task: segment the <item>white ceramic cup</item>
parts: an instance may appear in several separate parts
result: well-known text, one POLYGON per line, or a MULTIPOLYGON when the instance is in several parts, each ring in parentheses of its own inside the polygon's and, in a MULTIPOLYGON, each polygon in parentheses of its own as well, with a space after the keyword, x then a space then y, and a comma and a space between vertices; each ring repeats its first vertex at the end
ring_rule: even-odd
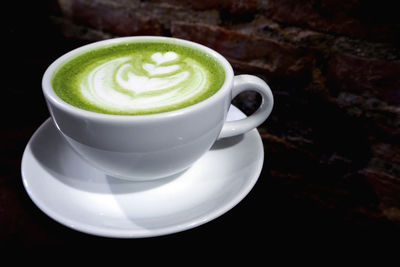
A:
POLYGON ((270 115, 273 105, 273 95, 268 85, 258 77, 249 75, 242 75, 234 76, 232 68, 228 61, 221 55, 212 49, 196 43, 175 38, 138 36, 111 39, 94 43, 80 47, 62 56, 50 65, 43 76, 42 85, 43 92, 52 118, 57 128, 76 152, 94 166, 102 170, 108 175, 119 178, 138 181, 152 180, 173 175, 184 171, 209 150, 218 138, 224 138, 243 134, 260 125, 270 115), (180 109, 163 113, 144 115, 114 115, 98 113, 84 110, 66 103, 55 94, 51 82, 54 72, 59 65, 75 55, 84 51, 88 51, 104 44, 127 42, 140 42, 144 40, 154 40, 184 45, 203 51, 217 60, 223 67, 225 71, 225 80, 221 88, 212 96, 196 104, 180 109), (262 96, 262 103, 256 112, 247 118, 232 122, 225 122, 232 98, 244 91, 256 91, 262 96))

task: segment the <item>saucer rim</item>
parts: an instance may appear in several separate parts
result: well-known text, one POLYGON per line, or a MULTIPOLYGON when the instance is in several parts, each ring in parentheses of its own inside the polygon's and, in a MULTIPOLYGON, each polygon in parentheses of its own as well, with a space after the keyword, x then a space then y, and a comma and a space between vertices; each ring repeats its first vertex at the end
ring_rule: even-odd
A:
MULTIPOLYGON (((233 208, 243 200, 249 193, 257 182, 262 170, 264 161, 264 149, 261 150, 259 162, 252 172, 253 173, 252 177, 247 178, 246 186, 241 189, 239 193, 228 202, 200 217, 192 219, 187 222, 177 224, 157 229, 123 229, 107 228, 73 220, 52 209, 37 196, 29 187, 28 176, 26 168, 28 153, 30 149, 30 145, 32 140, 43 131, 43 129, 48 123, 52 123, 51 117, 48 117, 37 129, 32 135, 25 147, 21 162, 21 174, 24 188, 30 198, 38 208, 55 221, 67 227, 80 232, 97 236, 113 238, 144 238, 168 235, 192 229, 209 222, 221 216, 233 208)), ((261 137, 257 129, 253 129, 244 135, 252 134, 256 134, 256 138, 259 145, 263 146, 261 137)), ((230 107, 235 109, 244 115, 241 111, 232 105, 230 107)))

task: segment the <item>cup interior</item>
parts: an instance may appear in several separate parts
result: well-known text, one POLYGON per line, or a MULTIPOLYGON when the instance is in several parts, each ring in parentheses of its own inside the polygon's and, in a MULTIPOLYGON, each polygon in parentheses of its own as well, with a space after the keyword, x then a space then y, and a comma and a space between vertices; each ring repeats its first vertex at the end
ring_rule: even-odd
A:
POLYGON ((143 36, 135 36, 133 37, 124 37, 105 40, 89 44, 75 49, 67 53, 60 57, 51 64, 45 72, 42 81, 42 87, 45 98, 52 104, 64 110, 80 116, 90 116, 91 118, 104 119, 108 119, 111 117, 114 119, 142 119, 157 118, 167 116, 173 116, 193 111, 216 100, 229 94, 233 83, 233 69, 227 60, 220 54, 214 50, 203 45, 182 39, 167 37, 143 36), (177 45, 186 46, 190 48, 199 50, 215 59, 222 67, 225 73, 225 79, 220 89, 213 95, 195 104, 175 110, 158 113, 139 115, 120 115, 101 113, 85 110, 74 106, 61 99, 54 91, 52 85, 52 79, 55 72, 63 63, 80 54, 102 46, 124 43, 141 42, 145 42, 150 41, 164 42, 177 45))

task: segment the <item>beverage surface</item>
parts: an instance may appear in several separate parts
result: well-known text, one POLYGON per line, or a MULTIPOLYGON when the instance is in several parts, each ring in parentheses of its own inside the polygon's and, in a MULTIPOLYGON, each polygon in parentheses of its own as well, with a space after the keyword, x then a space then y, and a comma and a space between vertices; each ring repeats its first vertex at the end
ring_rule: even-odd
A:
POLYGON ((215 94, 221 87, 224 82, 225 76, 223 67, 211 56, 200 50, 179 44, 151 41, 125 42, 101 46, 81 53, 69 59, 59 66, 52 78, 52 85, 56 94, 67 103, 82 109, 102 113, 126 115, 136 115, 157 113, 170 111, 186 107, 197 103, 215 94))

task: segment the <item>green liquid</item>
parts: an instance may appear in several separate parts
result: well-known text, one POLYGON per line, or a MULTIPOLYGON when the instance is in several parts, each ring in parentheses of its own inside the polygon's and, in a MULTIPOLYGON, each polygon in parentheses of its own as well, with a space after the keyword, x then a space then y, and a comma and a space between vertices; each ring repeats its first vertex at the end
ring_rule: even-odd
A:
POLYGON ((159 113, 180 109, 200 102, 215 94, 221 87, 225 79, 225 72, 221 64, 209 55, 199 50, 187 46, 161 41, 146 41, 136 42, 122 41, 121 43, 105 45, 81 53, 69 59, 58 67, 52 78, 52 85, 55 92, 62 100, 76 107, 86 110, 100 113, 126 115, 137 115, 159 113))

